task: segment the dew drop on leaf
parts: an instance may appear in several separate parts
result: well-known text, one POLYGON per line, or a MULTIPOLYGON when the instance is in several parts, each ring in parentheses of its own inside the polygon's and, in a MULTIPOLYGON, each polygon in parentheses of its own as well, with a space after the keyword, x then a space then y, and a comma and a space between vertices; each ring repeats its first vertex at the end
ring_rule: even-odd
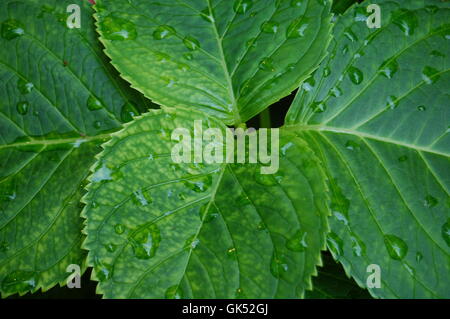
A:
POLYGON ((359 40, 358 39, 356 35, 351 29, 350 27, 349 27, 344 30, 344 36, 350 40, 351 42, 355 42, 359 40))
POLYGON ((105 247, 106 250, 111 253, 115 251, 116 251, 117 247, 117 245, 110 243, 108 244, 106 244, 105 247))
POLYGON ((268 71, 271 72, 275 71, 275 69, 273 65, 273 60, 269 57, 265 57, 267 58, 262 59, 259 65, 259 68, 264 71, 268 71))
POLYGON ((447 223, 443 224, 441 232, 442 234, 442 236, 447 245, 450 247, 450 218, 445 222, 447 223))
POLYGON ((417 107, 417 110, 422 112, 426 110, 426 107, 423 105, 421 105, 417 107))
POLYGON ((282 277, 282 275, 288 271, 289 269, 288 265, 286 261, 282 256, 278 256, 274 253, 271 260, 270 271, 273 276, 278 279, 282 277))
POLYGON ((301 7, 303 3, 304 0, 291 0, 290 5, 293 7, 301 7))
POLYGON ((331 95, 335 97, 340 97, 342 94, 342 90, 340 88, 336 87, 335 87, 331 89, 331 95))
POLYGON ((365 254, 365 249, 366 249, 365 245, 362 241, 356 234, 352 234, 350 237, 353 255, 357 257, 360 257, 365 254))
POLYGON ((132 103, 128 102, 123 105, 121 109, 121 118, 122 122, 126 123, 132 121, 134 116, 136 116, 138 113, 135 106, 132 103))
POLYGON ((288 27, 286 32, 286 36, 289 38, 295 38, 304 37, 305 33, 309 26, 308 19, 304 17, 302 17, 295 19, 288 27))
POLYGON ((423 81, 427 84, 432 84, 436 82, 439 78, 441 76, 436 76, 439 72, 438 70, 433 68, 429 66, 425 66, 422 72, 422 77, 423 81))
POLYGON ((115 233, 121 235, 119 234, 123 234, 125 232, 125 228, 124 225, 120 224, 116 224, 114 227, 115 233))
POLYGON ((353 83, 357 85, 363 82, 363 74, 361 70, 355 67, 350 67, 348 71, 348 74, 350 79, 353 83))
POLYGON ((436 206, 438 204, 438 200, 434 197, 431 195, 429 194, 425 196, 424 202, 424 206, 428 208, 430 208, 436 206))
POLYGON ((405 155, 403 155, 399 157, 398 160, 399 162, 403 162, 407 161, 408 157, 405 155))
POLYGON ((212 185, 212 177, 211 175, 207 175, 202 177, 183 181, 184 186, 194 191, 194 192, 201 193, 206 192, 212 185))
POLYGON ((149 193, 141 190, 142 189, 137 189, 137 190, 133 192, 133 194, 132 199, 135 204, 139 206, 146 206, 152 203, 153 201, 153 200, 149 193))
POLYGON ((158 26, 153 33, 153 38, 156 40, 160 40, 168 38, 176 34, 176 30, 172 27, 167 25, 160 25, 162 26, 158 26))
POLYGON ((204 222, 202 223, 208 223, 210 222, 219 216, 219 213, 216 208, 213 204, 206 203, 200 207, 199 214, 200 220, 204 222))
POLYGON ((343 243, 342 239, 338 237, 335 233, 331 232, 327 235, 327 245, 330 250, 334 255, 338 257, 343 255, 343 243))
POLYGON ((279 23, 271 21, 266 21, 268 22, 263 23, 261 27, 261 31, 265 33, 269 33, 273 34, 277 33, 277 32, 279 28, 279 23))
POLYGON ((325 103, 321 101, 315 101, 317 102, 313 102, 310 106, 314 113, 322 113, 326 111, 327 107, 325 103))
POLYGON ((194 51, 200 48, 200 43, 198 40, 191 36, 186 36, 183 41, 184 44, 189 50, 194 51))
POLYGON ((168 299, 183 299, 183 292, 182 288, 178 285, 174 285, 166 289, 165 294, 165 298, 168 299))
POLYGON ((401 260, 406 256, 408 251, 408 247, 406 243, 400 238, 394 235, 385 235, 384 238, 384 242, 390 257, 396 260, 401 260))
POLYGON ((120 41, 129 40, 133 40, 137 38, 137 33, 135 25, 130 21, 121 18, 115 17, 110 15, 102 19, 100 23, 100 29, 103 33, 104 37, 109 40, 116 40, 120 41))
POLYGON ((6 292, 14 292, 21 291, 32 290, 36 287, 38 280, 38 273, 31 271, 17 270, 9 274, 3 279, 2 284, 2 290, 6 292))
POLYGON ((22 95, 23 94, 27 94, 31 93, 34 87, 33 83, 25 81, 21 79, 19 79, 17 85, 18 88, 22 95))
POLYGON ((17 20, 13 19, 11 19, 3 22, 1 28, 1 34, 4 39, 11 40, 24 35, 25 33, 22 23, 17 20))
POLYGON ((423 257, 422 253, 418 252, 416 254, 416 261, 417 263, 422 262, 420 261, 424 258, 423 257))
POLYGON ((4 253, 9 250, 9 246, 8 242, 4 241, 1 241, 0 244, 0 252, 3 253, 4 253))
POLYGON ((232 248, 228 248, 226 252, 226 255, 230 258, 235 259, 236 257, 236 248, 234 247, 230 247, 232 248))
POLYGON ((392 95, 390 96, 388 96, 386 103, 386 107, 392 109, 394 109, 398 107, 399 101, 397 97, 392 95))
POLYGON ((240 14, 244 14, 250 10, 253 5, 253 1, 251 0, 235 0, 233 7, 233 9, 236 13, 240 14))
POLYGON ((94 96, 92 95, 88 98, 87 102, 87 106, 89 110, 98 110, 104 107, 101 101, 94 96))
POLYGON ((401 31, 407 36, 413 35, 415 31, 418 26, 418 19, 414 12, 407 10, 399 10, 399 11, 393 13, 393 19, 394 19, 393 23, 400 28, 401 31))
POLYGON ((131 246, 132 246, 135 257, 139 259, 147 259, 151 258, 155 255, 158 248, 160 244, 161 240, 160 230, 156 224, 149 225, 143 225, 138 227, 136 231, 134 231, 130 239, 131 246))
POLYGON ((307 240, 307 232, 304 232, 300 230, 298 230, 294 235, 286 241, 286 248, 292 251, 301 252, 306 251, 304 250, 308 247, 307 240))
POLYGON ((391 79, 398 70, 399 68, 398 62, 395 60, 389 61, 391 60, 387 60, 381 65, 380 70, 381 74, 386 77, 386 78, 391 79))
POLYGON ((23 115, 27 114, 27 113, 29 109, 29 103, 25 101, 20 101, 22 102, 18 102, 16 107, 19 114, 23 115))
POLYGON ((94 267, 95 273, 97 277, 100 282, 103 282, 111 278, 112 278, 113 272, 113 266, 106 263, 102 263, 97 257, 94 260, 94 267))
POLYGON ((351 140, 348 140, 345 145, 346 149, 353 151, 359 150, 360 149, 360 145, 356 142, 351 140))

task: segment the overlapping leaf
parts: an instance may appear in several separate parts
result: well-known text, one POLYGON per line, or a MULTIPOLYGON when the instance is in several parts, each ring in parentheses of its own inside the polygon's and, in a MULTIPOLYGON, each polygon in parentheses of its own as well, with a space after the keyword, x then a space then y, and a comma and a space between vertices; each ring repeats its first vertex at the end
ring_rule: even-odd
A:
POLYGON ((450 81, 450 4, 439 1, 371 1, 381 6, 382 24, 380 29, 366 28, 366 8, 363 4, 350 10, 337 23, 330 55, 314 75, 303 85, 287 117, 287 124, 302 136, 325 162, 334 197, 332 204, 331 232, 328 238, 328 246, 334 256, 362 287, 366 287, 367 265, 378 264, 381 268, 381 288, 370 288, 371 294, 378 297, 425 298, 448 298, 450 278, 450 156, 450 137, 449 133, 450 105, 449 87, 450 81))
MULTIPOLYGON (((109 298, 293 298, 303 296, 305 288, 311 288, 311 275, 316 273, 315 266, 320 263, 320 252, 325 244, 327 191, 324 177, 317 159, 302 140, 282 130, 280 140, 281 154, 279 170, 273 175, 261 174, 260 164, 241 164, 211 163, 175 164, 171 155, 172 149, 178 142, 170 139, 174 129, 186 128, 193 135, 194 120, 201 120, 203 133, 209 128, 217 128, 225 135, 226 128, 222 123, 199 112, 178 108, 153 111, 134 121, 105 144, 90 180, 84 215, 87 219, 85 248, 89 249, 88 262, 94 269, 94 278, 99 280, 98 292, 109 298)), ((212 141, 202 140, 204 151, 212 141)))
POLYGON ((330 2, 326 0, 307 0, 303 1, 281 0, 233 0, 228 1, 208 0, 166 0, 155 2, 140 0, 97 0, 98 29, 108 54, 119 71, 133 86, 158 103, 168 106, 180 106, 200 110, 221 119, 227 124, 237 124, 245 122, 273 103, 292 92, 317 66, 322 59, 329 41, 330 25, 330 2))
POLYGON ((145 106, 140 96, 131 93, 125 84, 112 78, 113 73, 101 54, 101 49, 96 40, 91 10, 86 1, 82 8, 82 29, 68 29, 66 25, 66 8, 72 1, 45 1, 32 0, 22 1, 5 0, 0 3, 1 36, 0 41, 0 252, 0 291, 2 296, 33 291, 41 288, 45 291, 58 283, 63 283, 67 276, 66 267, 71 264, 83 266, 85 254, 80 247, 82 238, 79 200, 82 194, 81 183, 86 177, 101 143, 108 137, 108 131, 120 129, 122 121, 131 119, 130 112, 137 112, 128 102, 133 101, 145 106))

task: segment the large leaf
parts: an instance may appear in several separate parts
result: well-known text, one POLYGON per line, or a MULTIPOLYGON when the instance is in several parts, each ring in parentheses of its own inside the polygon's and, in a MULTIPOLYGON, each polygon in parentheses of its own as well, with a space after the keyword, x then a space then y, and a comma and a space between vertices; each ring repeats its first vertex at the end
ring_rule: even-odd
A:
POLYGON ((123 118, 128 120, 133 109, 128 103, 130 99, 143 106, 141 98, 136 95, 130 95, 129 89, 121 81, 113 80, 110 69, 101 54, 101 48, 96 42, 91 9, 85 0, 82 9, 82 29, 68 29, 66 25, 66 7, 74 1, 46 1, 45 6, 38 0, 17 1, 5 0, 0 3, 1 36, 0 41, 0 166, 0 292, 3 297, 17 292, 21 294, 41 288, 45 291, 58 283, 63 283, 68 274, 65 268, 70 264, 78 264, 83 267, 84 253, 80 248, 82 238, 79 200, 82 193, 81 181, 86 177, 101 143, 109 136, 106 132, 119 129, 123 118))
POLYGON ((322 59, 329 41, 330 27, 330 4, 328 0, 307 0, 303 1, 281 0, 223 0, 165 0, 154 2, 143 0, 97 0, 98 28, 107 53, 124 78, 148 97, 162 105, 187 107, 201 110, 222 120, 227 124, 243 123, 273 103, 292 92, 317 66, 322 59))
POLYGON ((303 85, 287 116, 287 124, 311 145, 325 163, 334 197, 332 204, 331 232, 328 238, 328 248, 362 287, 366 286, 368 264, 378 264, 381 268, 381 288, 369 289, 372 296, 412 298, 450 297, 450 202, 449 198, 450 180, 450 140, 449 129, 450 115, 449 74, 450 38, 450 4, 439 1, 371 1, 380 5, 382 13, 382 25, 380 29, 368 29, 365 24, 365 5, 354 7, 339 20, 334 31, 335 40, 330 49, 331 53, 312 78, 303 85))
MULTIPOLYGON (((90 178, 89 191, 84 199, 87 205, 83 214, 87 219, 85 248, 89 249, 88 263, 94 267, 94 279, 99 280, 98 292, 109 298, 293 298, 302 296, 306 288, 311 288, 311 275, 316 273, 315 266, 320 263, 320 251, 325 246, 327 192, 324 178, 317 159, 300 138, 282 131, 280 139, 281 155, 279 171, 273 175, 260 174, 260 164, 175 164, 170 154, 175 141, 171 141, 171 132, 176 128, 185 128, 193 132, 194 120, 202 120, 203 130, 216 127, 225 134, 226 127, 218 121, 198 112, 178 108, 153 111, 128 125, 106 144, 90 178)), ((202 146, 210 144, 205 139, 202 146)))

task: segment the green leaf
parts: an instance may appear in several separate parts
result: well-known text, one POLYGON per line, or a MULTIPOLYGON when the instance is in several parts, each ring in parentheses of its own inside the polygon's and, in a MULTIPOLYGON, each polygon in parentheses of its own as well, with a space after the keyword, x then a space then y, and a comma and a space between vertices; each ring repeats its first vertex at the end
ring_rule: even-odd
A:
POLYGON ((44 292, 58 283, 64 284, 67 277, 66 267, 71 264, 78 264, 84 269, 85 252, 80 249, 82 220, 79 216, 81 209, 79 202, 83 192, 81 183, 86 177, 101 143, 109 136, 108 132, 121 128, 122 117, 130 119, 131 101, 144 106, 140 95, 132 94, 125 83, 112 79, 114 75, 101 53, 101 47, 96 41, 91 9, 85 0, 81 13, 81 29, 68 29, 66 25, 66 7, 74 1, 49 1, 28 0, 24 2, 5 0, 0 3, 0 120, 0 292, 3 297, 16 293, 33 292, 41 288, 44 292))
POLYGON ((333 12, 338 14, 342 14, 352 5, 358 2, 358 0, 333 0, 332 11, 333 12))
POLYGON ((185 107, 203 111, 218 118, 231 125, 245 122, 273 103, 292 92, 317 66, 324 56, 330 37, 330 4, 328 0, 308 0, 302 1, 280 0, 229 0, 225 1, 213 0, 178 1, 166 0, 150 3, 144 0, 100 0, 96 5, 99 32, 107 53, 123 77, 148 97, 162 105, 173 107, 185 107))
POLYGON ((328 237, 328 246, 334 257, 342 263, 347 273, 352 275, 359 285, 365 287, 368 274, 367 265, 378 264, 381 268, 381 288, 369 289, 373 296, 391 298, 448 298, 450 279, 450 242, 449 238, 450 210, 449 188, 450 148, 449 122, 450 118, 449 71, 450 41, 450 4, 437 1, 371 1, 380 5, 382 14, 381 29, 368 29, 363 18, 367 15, 365 5, 352 8, 338 21, 334 31, 335 40, 331 47, 329 56, 315 74, 302 87, 288 114, 286 122, 291 129, 299 133, 325 162, 333 196, 331 210, 334 217, 330 218, 332 232, 328 237))
MULTIPOLYGON (((201 120, 203 132, 208 128, 218 128, 223 135, 227 129, 221 122, 195 111, 178 108, 153 111, 132 122, 105 144, 91 175, 87 194, 84 199, 87 204, 83 214, 87 219, 85 248, 89 250, 88 263, 95 268, 93 278, 100 281, 97 291, 108 298, 294 298, 303 296, 305 288, 311 288, 311 275, 316 273, 315 266, 320 263, 320 251, 325 245, 327 199, 326 184, 317 159, 302 140, 292 134, 282 131, 280 135, 281 154, 279 171, 272 175, 260 174, 261 164, 223 164, 219 163, 175 164, 171 156, 172 149, 178 142, 171 140, 171 133, 176 128, 185 128, 193 132, 194 120, 201 120)), ((203 140, 203 148, 211 143, 207 140, 203 140)))

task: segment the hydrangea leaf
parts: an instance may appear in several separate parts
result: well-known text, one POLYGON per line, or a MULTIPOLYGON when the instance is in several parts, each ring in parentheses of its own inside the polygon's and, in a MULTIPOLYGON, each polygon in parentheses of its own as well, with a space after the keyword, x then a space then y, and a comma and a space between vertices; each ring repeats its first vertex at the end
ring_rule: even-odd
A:
POLYGON ((66 25, 67 16, 66 9, 73 1, 47 0, 45 4, 37 0, 17 1, 5 0, 0 3, 0 126, 0 290, 2 297, 17 293, 33 292, 41 288, 45 291, 59 283, 64 285, 69 273, 65 271, 69 264, 78 264, 84 270, 85 252, 80 249, 82 238, 82 220, 79 216, 81 209, 79 202, 83 192, 81 182, 87 177, 89 168, 94 162, 94 156, 100 149, 99 145, 109 136, 108 131, 119 129, 124 118, 128 120, 134 108, 129 104, 132 100, 138 105, 146 105, 140 94, 132 93, 125 82, 113 79, 115 74, 101 53, 101 47, 96 40, 92 10, 86 0, 81 7, 81 29, 69 29, 66 25))
MULTIPOLYGON (((83 198, 87 205, 82 215, 87 218, 85 249, 89 250, 88 262, 94 269, 93 278, 99 281, 97 292, 108 298, 291 298, 302 297, 306 288, 311 288, 311 275, 316 274, 315 266, 321 263, 320 252, 325 245, 328 197, 325 180, 317 159, 304 142, 293 134, 281 130, 280 144, 281 154, 279 169, 274 175, 261 174, 261 164, 205 163, 174 163, 171 149, 179 143, 171 138, 174 128, 184 128, 193 134, 194 120, 201 121, 203 133, 210 128, 216 128, 225 136, 227 128, 219 121, 196 111, 179 108, 152 111, 126 125, 125 129, 117 133, 105 144, 91 175, 87 195, 83 198)), ((212 141, 203 140, 204 151, 212 141)))
POLYGON ((353 7, 337 22, 329 56, 313 76, 303 84, 287 116, 287 125, 309 143, 326 165, 333 198, 331 204, 331 232, 328 237, 328 246, 334 257, 341 262, 347 272, 363 287, 367 287, 368 265, 377 264, 381 268, 380 287, 368 287, 372 296, 388 298, 449 298, 450 270, 450 174, 450 144, 449 125, 450 115, 449 74, 450 38, 450 3, 438 1, 371 1, 380 6, 382 15, 381 29, 366 28, 366 4, 353 7))
POLYGON ((203 111, 220 119, 229 125, 243 123, 291 92, 314 70, 323 58, 330 39, 330 0, 307 0, 303 1, 281 0, 232 0, 228 1, 210 0, 165 0, 154 2, 143 0, 99 0, 96 5, 99 33, 113 64, 125 79, 148 97, 162 105, 173 107, 185 107, 203 111))

